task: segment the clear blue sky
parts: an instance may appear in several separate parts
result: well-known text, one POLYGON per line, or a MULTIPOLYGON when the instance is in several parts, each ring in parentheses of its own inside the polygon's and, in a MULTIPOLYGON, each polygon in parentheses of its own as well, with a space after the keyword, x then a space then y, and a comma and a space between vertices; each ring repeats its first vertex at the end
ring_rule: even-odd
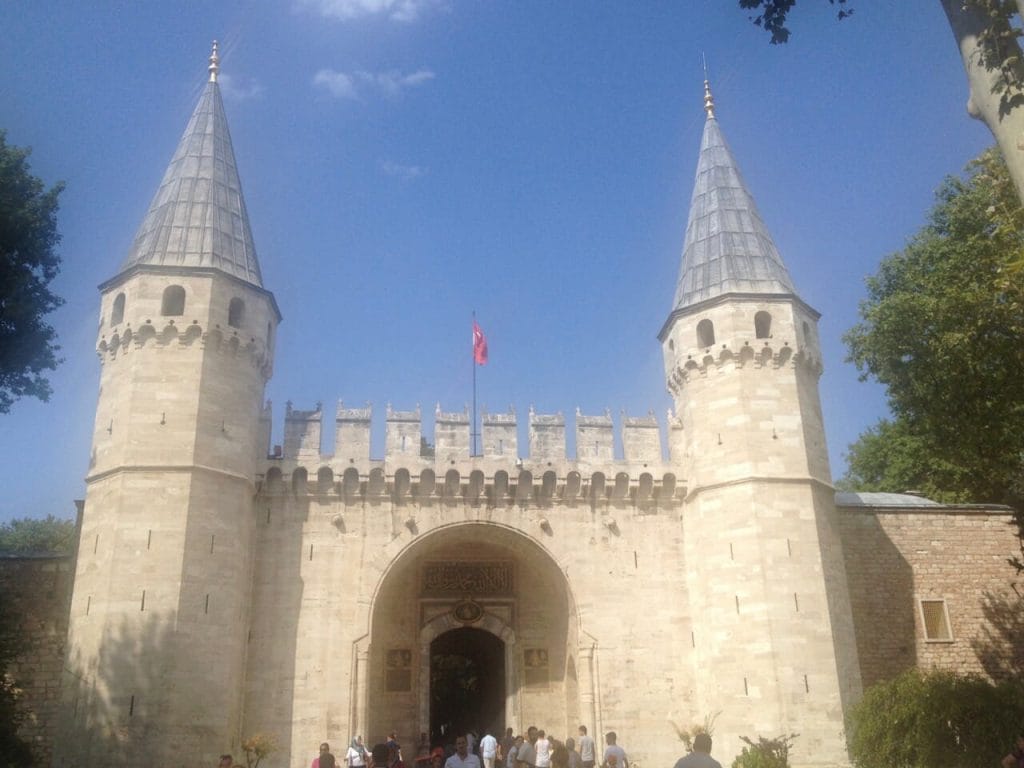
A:
POLYGON ((531 403, 541 412, 656 413, 662 421, 669 406, 656 334, 670 310, 703 119, 701 51, 707 54, 720 123, 802 297, 821 312, 826 367, 821 390, 834 475, 842 474, 845 447, 886 411, 878 386, 859 383, 839 337, 855 320, 865 277, 920 226, 938 184, 992 142, 986 128, 966 117, 966 81, 939 3, 857 3, 855 16, 839 23, 827 2, 799 4, 790 45, 772 47, 734 0, 600 2, 533 0, 282 0, 275 2, 6 2, 0 6, 0 123, 12 144, 33 147, 32 168, 48 182, 67 181, 60 212, 64 269, 54 288, 67 302, 54 316, 66 360, 52 378, 54 396, 47 405, 26 399, 0 420, 0 518, 73 514, 72 499, 82 496, 97 389, 97 284, 116 274, 203 86, 211 39, 221 40, 222 89, 265 282, 283 311, 274 376, 269 387, 279 434, 285 400, 307 409, 322 399, 330 419, 338 397, 353 405, 374 402, 379 436, 386 402, 399 409, 458 410, 470 401, 470 312, 475 309, 490 342, 491 363, 479 372, 480 401, 495 412, 514 403, 523 426, 531 403))

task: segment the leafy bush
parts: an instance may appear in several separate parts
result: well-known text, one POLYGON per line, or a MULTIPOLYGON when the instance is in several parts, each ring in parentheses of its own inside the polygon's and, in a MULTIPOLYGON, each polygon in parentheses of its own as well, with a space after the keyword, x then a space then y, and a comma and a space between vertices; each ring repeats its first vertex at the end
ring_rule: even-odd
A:
POLYGON ((960 675, 946 671, 922 672, 913 668, 891 680, 871 686, 851 714, 850 753, 858 768, 990 768, 997 765, 1013 743, 1015 733, 1024 719, 1024 688, 1019 681, 994 685, 977 675, 960 675))
POLYGON ((793 742, 799 734, 790 734, 770 739, 759 737, 756 743, 744 735, 739 738, 748 745, 742 748, 741 754, 736 757, 732 764, 732 768, 789 768, 788 755, 793 742))
POLYGON ((20 554, 29 553, 70 553, 74 547, 75 521, 58 518, 50 515, 44 519, 34 519, 30 518, 14 519, 0 524, 0 552, 20 554))

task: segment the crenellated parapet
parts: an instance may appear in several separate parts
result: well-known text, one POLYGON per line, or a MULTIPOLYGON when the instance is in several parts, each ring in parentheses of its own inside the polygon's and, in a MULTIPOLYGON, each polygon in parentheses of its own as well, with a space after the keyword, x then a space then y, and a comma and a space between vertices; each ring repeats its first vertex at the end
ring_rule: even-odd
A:
MULTIPOLYGON (((397 411, 388 404, 385 411, 384 462, 414 466, 448 466, 470 462, 500 465, 527 461, 546 466, 573 464, 604 467, 618 465, 656 466, 666 462, 663 445, 672 446, 680 441, 671 435, 681 430, 681 423, 669 414, 669 436, 663 435, 662 428, 653 413, 636 417, 621 413, 618 446, 611 412, 589 416, 577 409, 574 416, 575 456, 567 452, 567 423, 563 413, 542 414, 530 409, 528 416, 528 452, 519 451, 517 415, 511 407, 507 413, 483 412, 480 419, 481 433, 477 441, 473 440, 470 410, 444 411, 439 404, 434 408, 433 443, 426 441, 421 408, 397 411)), ((290 402, 286 405, 283 448, 271 457, 305 464, 328 463, 339 466, 363 464, 371 460, 372 404, 361 408, 347 408, 339 401, 336 412, 333 446, 322 450, 323 408, 319 402, 313 410, 295 409, 290 402)), ((263 411, 263 420, 270 417, 269 406, 263 411)))
POLYGON ((204 349, 214 351, 248 362, 263 373, 265 377, 270 377, 272 362, 265 343, 251 336, 247 341, 236 331, 225 332, 219 325, 210 330, 204 330, 197 319, 187 325, 179 325, 171 318, 160 330, 148 319, 135 330, 127 322, 123 328, 115 329, 110 336, 101 335, 96 350, 102 365, 134 351, 146 348, 167 349, 193 347, 198 341, 204 349))
MULTIPOLYGON (((577 456, 566 455, 566 418, 561 414, 529 413, 529 456, 519 456, 516 412, 482 413, 480 452, 471 456, 471 417, 467 411, 434 410, 434 444, 425 441, 420 407, 406 411, 385 407, 385 456, 371 459, 372 406, 346 409, 340 402, 335 415, 335 442, 332 453, 321 454, 323 407, 303 411, 286 404, 283 450, 277 450, 264 461, 261 486, 266 494, 289 494, 338 501, 344 504, 463 504, 494 507, 512 505, 546 507, 553 504, 630 507, 642 510, 667 509, 682 501, 686 491, 672 463, 662 455, 662 429, 653 413, 640 417, 621 416, 622 458, 616 458, 612 414, 588 415, 576 411, 574 422, 577 456)), ((680 422, 669 414, 670 433, 682 431, 680 422)), ((264 419, 269 419, 269 405, 264 410, 264 419)))
POLYGON ((678 362, 668 377, 668 386, 673 395, 680 395, 687 382, 696 377, 708 377, 739 368, 775 370, 787 367, 800 368, 819 377, 823 370, 820 357, 808 347, 794 349, 788 342, 774 343, 767 340, 760 345, 745 341, 736 348, 724 343, 715 348, 693 349, 677 358, 678 362))

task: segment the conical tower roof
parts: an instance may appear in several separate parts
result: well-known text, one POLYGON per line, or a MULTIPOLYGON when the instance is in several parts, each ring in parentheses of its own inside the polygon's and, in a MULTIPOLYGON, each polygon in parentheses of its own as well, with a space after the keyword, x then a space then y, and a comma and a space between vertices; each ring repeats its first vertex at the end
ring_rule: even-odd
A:
POLYGON ((127 257, 122 266, 122 272, 138 265, 215 268, 262 288, 261 276, 224 109, 217 81, 218 63, 216 44, 210 59, 210 77, 140 227, 127 257))
POLYGON ((701 145, 673 308, 673 312, 686 309, 702 302, 728 294, 796 294, 791 278, 744 182, 714 114, 714 107, 709 88, 705 81, 705 107, 707 114, 701 145))

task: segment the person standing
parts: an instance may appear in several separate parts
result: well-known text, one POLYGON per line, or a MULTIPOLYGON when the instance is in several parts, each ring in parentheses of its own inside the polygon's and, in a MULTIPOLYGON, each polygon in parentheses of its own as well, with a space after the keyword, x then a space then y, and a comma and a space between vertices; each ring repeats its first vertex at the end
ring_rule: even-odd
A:
POLYGON ((351 742, 346 754, 346 762, 349 768, 366 768, 366 751, 363 745, 362 736, 356 736, 351 742))
POLYGON ((605 767, 613 764, 619 768, 628 768, 628 761, 624 749, 617 744, 617 735, 615 731, 610 731, 605 735, 606 743, 606 747, 603 760, 605 767), (616 757, 614 761, 610 760, 611 757, 616 757))
POLYGON ((515 743, 515 738, 513 728, 507 727, 504 736, 499 743, 499 751, 497 764, 499 768, 515 768, 510 756, 512 748, 515 743))
POLYGON ((710 754, 712 747, 712 740, 709 734, 705 733, 699 733, 694 737, 693 744, 693 751, 685 757, 679 759, 673 768, 722 768, 719 762, 712 758, 710 754))
POLYGON ((480 761, 478 756, 469 752, 468 745, 468 741, 466 735, 459 735, 455 741, 456 752, 448 758, 445 764, 445 768, 481 768, 480 761))
POLYGON ((550 768, 551 764, 551 743, 546 734, 545 730, 541 729, 537 734, 537 738, 534 744, 535 758, 535 763, 536 768, 550 768))
POLYGON ((572 737, 568 737, 565 743, 565 747, 568 753, 567 768, 582 768, 582 763, 580 753, 577 752, 575 748, 575 742, 572 737))
POLYGON ((516 768, 536 768, 536 754, 534 748, 534 744, 538 737, 538 732, 536 726, 530 726, 527 731, 527 737, 519 747, 516 757, 516 768))
POLYGON ((479 748, 480 756, 484 768, 495 768, 496 761, 498 756, 498 743, 496 738, 487 730, 480 742, 479 748))
POLYGON ((325 742, 320 744, 318 757, 314 758, 311 763, 311 768, 335 768, 336 762, 334 756, 330 752, 330 745, 325 742))
POLYGON ((578 731, 580 738, 580 758, 583 768, 594 768, 596 761, 596 746, 593 737, 589 736, 585 725, 580 725, 578 731))

